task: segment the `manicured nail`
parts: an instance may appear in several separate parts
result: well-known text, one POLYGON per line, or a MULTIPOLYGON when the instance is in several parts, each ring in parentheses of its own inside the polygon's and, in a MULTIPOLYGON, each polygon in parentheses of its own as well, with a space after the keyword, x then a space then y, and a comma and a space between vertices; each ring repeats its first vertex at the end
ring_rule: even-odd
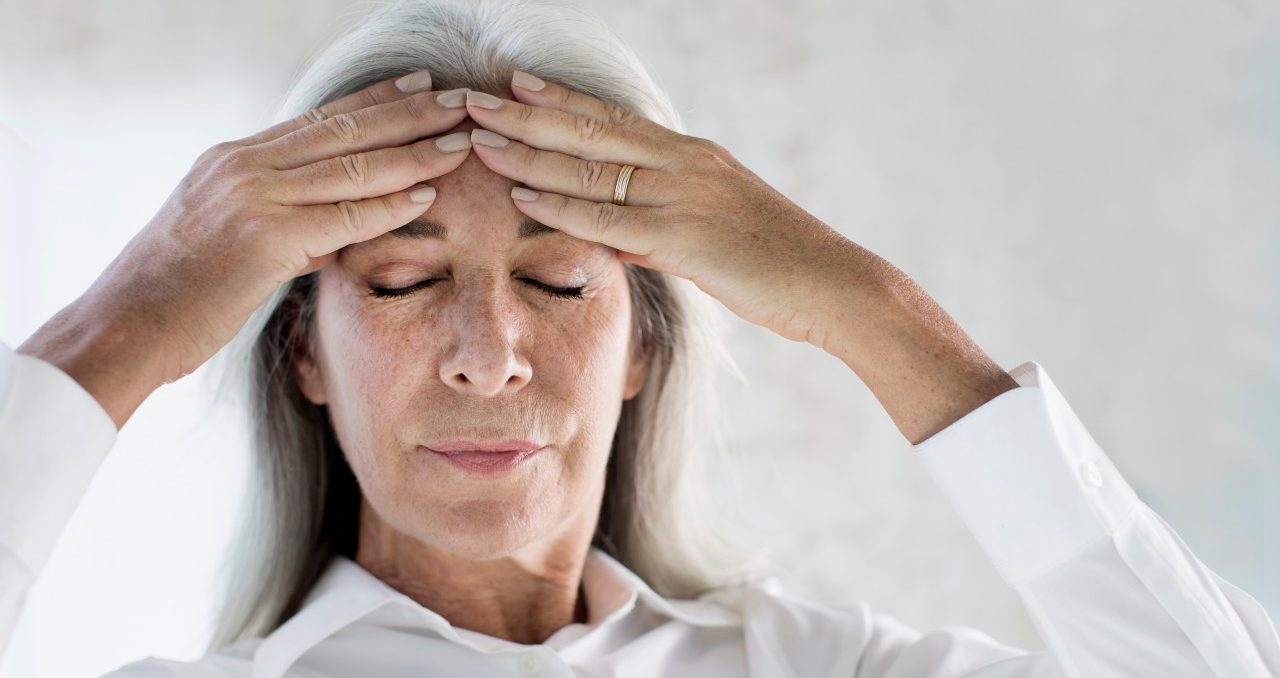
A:
POLYGON ((451 152, 463 150, 471 147, 471 134, 468 132, 458 132, 442 136, 436 139, 435 144, 440 151, 451 152))
POLYGON ((514 199, 522 201, 535 201, 540 197, 540 193, 526 188, 524 187, 516 186, 511 189, 511 195, 514 199))
POLYGON ((542 80, 531 74, 519 70, 515 70, 512 79, 512 84, 523 89, 531 91, 539 91, 543 89, 546 83, 542 80))
POLYGON ((442 107, 449 108, 457 108, 462 107, 467 103, 466 94, 469 90, 464 87, 443 92, 436 97, 437 101, 442 107))
POLYGON ((468 91, 466 101, 467 105, 474 105, 482 108, 491 109, 496 109, 503 103, 500 99, 487 93, 476 91, 468 91))
POLYGON ((472 128, 470 135, 470 139, 472 142, 491 147, 506 147, 510 142, 510 140, 501 135, 486 129, 478 128, 472 128))
POLYGON ((432 82, 430 74, 427 70, 421 70, 398 78, 395 82, 396 87, 403 92, 407 93, 427 90, 431 88, 432 82))
POLYGON ((432 202, 436 196, 436 188, 429 186, 425 186, 412 191, 408 194, 411 201, 417 203, 423 203, 432 202))

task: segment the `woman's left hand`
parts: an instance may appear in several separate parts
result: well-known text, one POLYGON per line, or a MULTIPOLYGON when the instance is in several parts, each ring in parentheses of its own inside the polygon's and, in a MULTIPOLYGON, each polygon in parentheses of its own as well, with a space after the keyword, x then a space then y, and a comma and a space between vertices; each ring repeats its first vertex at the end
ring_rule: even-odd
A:
POLYGON ((512 86, 517 102, 473 91, 468 96, 469 115, 484 129, 511 140, 505 147, 488 146, 482 129, 473 130, 473 152, 492 170, 541 193, 535 201, 513 201, 522 213, 575 237, 615 248, 621 260, 688 279, 743 319, 768 328, 789 339, 808 342, 829 351, 840 313, 838 292, 855 282, 862 249, 779 193, 713 141, 681 134, 604 101, 548 82, 539 92, 512 86), (615 184, 623 165, 634 165, 623 207, 612 203, 615 184))
POLYGON ((784 197, 712 141, 684 135, 602 101, 552 83, 535 92, 515 87, 516 102, 470 91, 467 111, 481 127, 472 131, 473 151, 488 168, 542 193, 535 202, 514 201, 522 213, 570 235, 617 249, 618 259, 688 279, 739 316, 792 340, 806 341, 841 359, 865 382, 909 441, 914 445, 1017 383, 986 354, 931 297, 892 264, 848 239, 784 197), (623 165, 635 165, 624 206, 612 204, 614 185, 623 165), (503 147, 485 146, 486 130, 512 139, 503 147), (487 102, 501 105, 491 109, 476 104, 487 102))

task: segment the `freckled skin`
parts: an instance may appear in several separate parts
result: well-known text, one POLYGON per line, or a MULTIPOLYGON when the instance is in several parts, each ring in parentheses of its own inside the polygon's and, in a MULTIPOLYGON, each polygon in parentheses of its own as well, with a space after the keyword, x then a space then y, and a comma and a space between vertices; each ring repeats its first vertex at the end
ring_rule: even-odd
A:
MULTIPOLYGON (((346 247, 337 262, 319 271, 317 316, 318 356, 298 359, 296 376, 309 401, 327 406, 340 444, 362 490, 358 563, 457 626, 524 643, 538 643, 568 623, 588 621, 579 581, 603 495, 606 465, 623 400, 633 397, 644 383, 644 358, 632 359, 630 297, 624 266, 612 248, 557 233, 516 241, 516 225, 525 217, 512 203, 509 190, 516 182, 493 172, 472 154, 453 173, 425 182, 437 187, 438 199, 424 215, 448 226, 448 241, 387 238, 346 247), (471 476, 418 447, 432 439, 515 437, 551 445, 502 478, 486 479, 471 476), (433 277, 444 280, 400 298, 374 298, 366 286, 405 287, 433 277), (554 298, 519 278, 526 277, 557 287, 587 286, 582 300, 554 298)), ((478 126, 469 118, 451 132, 478 126)))

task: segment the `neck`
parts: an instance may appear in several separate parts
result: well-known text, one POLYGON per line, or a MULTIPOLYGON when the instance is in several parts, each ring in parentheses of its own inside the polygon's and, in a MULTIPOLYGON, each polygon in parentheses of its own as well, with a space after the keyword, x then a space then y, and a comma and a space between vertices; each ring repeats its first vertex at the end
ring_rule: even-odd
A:
POLYGON ((581 578, 594 524, 587 530, 570 529, 565 536, 509 553, 461 553, 411 538, 387 525, 362 497, 356 562, 381 580, 447 620, 452 626, 523 644, 539 644, 569 623, 587 623, 590 617, 581 578))

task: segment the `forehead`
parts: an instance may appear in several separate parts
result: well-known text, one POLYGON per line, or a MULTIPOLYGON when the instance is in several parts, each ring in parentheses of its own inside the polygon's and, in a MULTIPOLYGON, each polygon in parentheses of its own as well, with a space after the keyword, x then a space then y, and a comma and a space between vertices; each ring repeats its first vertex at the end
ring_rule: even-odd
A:
MULTIPOLYGON (((545 241, 570 243, 608 250, 613 248, 576 238, 531 218, 516 208, 509 190, 520 183, 490 169, 473 153, 469 153, 462 163, 450 173, 418 182, 435 187, 437 191, 436 200, 422 216, 372 239, 342 248, 349 253, 370 249, 379 249, 418 242, 451 243, 455 245, 510 242, 520 244, 545 241)), ((455 127, 436 136, 469 130, 479 126, 468 118, 455 127)))

